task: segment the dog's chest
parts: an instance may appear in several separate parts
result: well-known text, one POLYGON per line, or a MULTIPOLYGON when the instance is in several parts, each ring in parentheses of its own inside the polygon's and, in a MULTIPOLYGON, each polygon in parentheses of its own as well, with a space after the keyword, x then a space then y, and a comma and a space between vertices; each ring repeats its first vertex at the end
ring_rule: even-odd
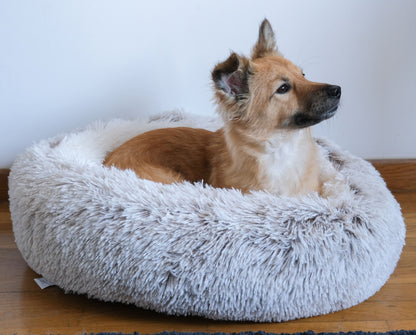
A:
POLYGON ((294 145, 291 143, 279 143, 277 144, 272 142, 266 148, 266 150, 259 160, 259 170, 260 181, 263 185, 264 188, 273 193, 285 195, 292 195, 301 193, 305 182, 310 176, 306 175, 309 169, 309 156, 302 145, 294 145))

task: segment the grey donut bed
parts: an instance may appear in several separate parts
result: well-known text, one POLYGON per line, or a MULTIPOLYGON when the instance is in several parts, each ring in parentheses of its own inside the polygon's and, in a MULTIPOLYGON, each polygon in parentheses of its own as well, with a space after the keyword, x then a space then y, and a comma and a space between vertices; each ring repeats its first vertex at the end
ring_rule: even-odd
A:
POLYGON ((266 192, 255 192, 243 195, 237 190, 216 189, 201 183, 188 183, 165 185, 137 178, 133 172, 104 167, 102 163, 107 153, 131 137, 151 129, 175 126, 195 126, 212 130, 220 126, 219 121, 176 113, 159 117, 132 121, 114 120, 107 123, 97 123, 87 128, 37 143, 18 156, 12 166, 9 181, 10 206, 16 243, 27 264, 36 272, 66 291, 80 294, 106 301, 120 302, 173 315, 194 315, 223 320, 282 321, 324 314, 347 308, 366 300, 381 288, 395 269, 405 241, 405 227, 399 206, 382 179, 371 164, 344 151, 323 138, 317 140, 327 163, 336 170, 344 188, 326 199, 313 194, 299 198, 280 197, 266 192))

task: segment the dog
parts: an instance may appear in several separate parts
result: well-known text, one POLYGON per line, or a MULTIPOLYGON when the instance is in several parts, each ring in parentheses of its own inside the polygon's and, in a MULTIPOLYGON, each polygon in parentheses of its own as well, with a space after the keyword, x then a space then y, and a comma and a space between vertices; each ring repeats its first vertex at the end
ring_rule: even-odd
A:
POLYGON ((123 144, 108 155, 103 165, 133 170, 138 177, 166 184, 188 181, 193 183, 201 181, 214 187, 239 189, 244 193, 261 190, 284 196, 299 196, 315 192, 322 194, 322 188, 325 181, 321 170, 318 146, 311 134, 310 127, 333 116, 339 105, 342 90, 339 86, 313 82, 306 79, 301 69, 283 57, 276 47, 275 35, 269 22, 266 18, 260 26, 258 39, 252 50, 251 58, 233 53, 223 62, 216 65, 212 72, 212 77, 218 111, 224 122, 223 127, 214 133, 208 130, 183 127, 158 129, 141 134, 123 144))

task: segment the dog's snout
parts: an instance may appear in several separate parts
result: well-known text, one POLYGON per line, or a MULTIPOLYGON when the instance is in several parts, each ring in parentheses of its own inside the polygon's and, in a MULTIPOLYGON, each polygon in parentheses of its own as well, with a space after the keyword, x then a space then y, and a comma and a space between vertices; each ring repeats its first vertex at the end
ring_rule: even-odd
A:
POLYGON ((332 98, 337 98, 338 100, 341 96, 341 87, 336 85, 328 85, 326 89, 328 96, 332 98))

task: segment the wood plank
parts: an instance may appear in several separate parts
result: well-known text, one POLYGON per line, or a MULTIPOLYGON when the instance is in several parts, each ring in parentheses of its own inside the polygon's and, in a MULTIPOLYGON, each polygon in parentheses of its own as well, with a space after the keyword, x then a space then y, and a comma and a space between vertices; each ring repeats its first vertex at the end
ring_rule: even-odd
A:
POLYGON ((372 160, 370 161, 373 165, 380 173, 385 180, 388 187, 392 192, 416 192, 416 159, 409 159, 407 160, 372 160))
POLYGON ((0 201, 7 201, 8 199, 8 181, 9 169, 0 169, 0 201))
POLYGON ((7 230, 11 229, 12 226, 11 221, 11 217, 9 209, 9 203, 7 202, 0 202, 0 230, 7 230))
POLYGON ((104 303, 77 295, 47 294, 46 298, 44 292, 35 293, 30 292, 23 295, 16 293, 0 294, 0 310, 5 312, 0 317, 8 318, 7 326, 14 330, 19 329, 24 329, 35 332, 39 330, 57 333, 63 330, 74 332, 82 332, 117 331, 131 332, 135 330, 145 333, 161 332, 166 330, 187 332, 200 331, 216 332, 220 331, 229 332, 254 331, 285 332, 305 331, 310 330, 319 331, 382 330, 387 330, 388 326, 385 319, 386 313, 382 313, 371 320, 364 320, 370 311, 363 315, 357 320, 352 319, 367 309, 362 308, 347 318, 348 313, 337 313, 319 317, 280 323, 231 322, 210 320, 198 317, 177 317, 140 309, 133 306, 128 306, 116 303, 104 303), (342 324, 337 320, 343 320, 342 324))
POLYGON ((11 249, 0 248, 0 259, 1 269, 7 269, 7 271, 0 271, 0 293, 23 292, 39 292, 39 288, 34 281, 34 279, 40 276, 30 269, 23 259, 17 248, 11 249))
POLYGON ((297 320, 297 322, 304 323, 322 322, 367 321, 399 320, 412 320, 416 318, 416 301, 402 301, 402 300, 393 302, 385 301, 372 301, 368 300, 360 304, 344 310, 337 312, 325 315, 297 320))
POLYGON ((388 281, 375 295, 368 300, 370 302, 394 302, 399 300, 402 301, 416 301, 416 282, 412 283, 401 283, 399 284, 388 281))
MULTIPOLYGON (((16 246, 13 232, 9 231, 8 231, 1 234, 0 235, 0 247, 1 245, 3 249, 16 249, 16 246)), ((0 228, 1 230, 1 225, 0 228)))
POLYGON ((416 320, 387 320, 388 328, 390 330, 415 330, 416 328, 416 320))

